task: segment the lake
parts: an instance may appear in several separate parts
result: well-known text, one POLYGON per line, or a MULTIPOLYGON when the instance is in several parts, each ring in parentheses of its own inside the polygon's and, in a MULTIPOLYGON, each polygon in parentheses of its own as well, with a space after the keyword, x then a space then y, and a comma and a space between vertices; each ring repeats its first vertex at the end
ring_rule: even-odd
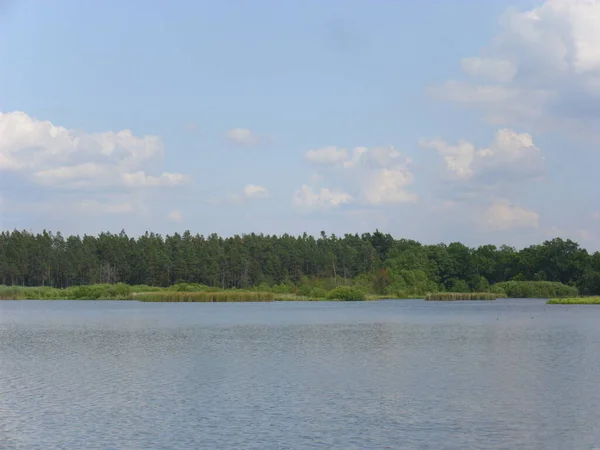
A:
POLYGON ((600 447, 600 306, 547 305, 539 299, 504 299, 485 302, 426 302, 419 300, 360 302, 293 302, 218 304, 180 304, 106 301, 0 301, 0 448, 5 449, 440 449, 505 449, 582 450, 600 447))

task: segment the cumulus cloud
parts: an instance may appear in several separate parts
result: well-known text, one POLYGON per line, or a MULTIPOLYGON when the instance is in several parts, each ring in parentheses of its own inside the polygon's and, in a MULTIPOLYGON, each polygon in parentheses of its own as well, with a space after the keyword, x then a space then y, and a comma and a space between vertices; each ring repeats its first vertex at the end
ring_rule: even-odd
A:
POLYGON ((477 217, 476 220, 482 228, 490 230, 507 230, 517 228, 538 228, 540 218, 539 214, 535 212, 516 205, 505 199, 496 200, 496 201, 484 210, 482 215, 477 217))
MULTIPOLYGON (((408 203, 417 201, 417 196, 407 190, 414 181, 414 176, 410 169, 411 160, 393 147, 355 147, 351 152, 347 149, 333 146, 307 151, 304 158, 309 162, 318 165, 323 172, 312 176, 315 180, 337 180, 347 186, 347 190, 356 191, 356 195, 345 193, 346 189, 338 188, 337 193, 345 199, 344 204, 353 201, 367 205, 380 205, 402 203, 408 203)), ((294 203, 307 205, 322 206, 331 200, 330 195, 334 192, 322 187, 318 193, 313 192, 315 188, 305 185, 295 193, 294 203)))
POLYGON ((414 177, 412 173, 406 170, 400 169, 381 169, 373 174, 365 185, 363 193, 364 198, 368 204, 374 205, 378 205, 400 203, 409 203, 416 202, 418 198, 416 194, 406 191, 406 187, 413 183, 414 177))
POLYGON ((505 128, 497 131, 493 142, 488 147, 477 149, 475 145, 465 140, 459 141, 456 145, 452 145, 441 139, 428 140, 422 139, 419 143, 422 148, 433 149, 444 159, 446 173, 455 180, 468 180, 475 178, 483 183, 522 180, 529 181, 545 174, 545 160, 540 149, 534 145, 532 136, 526 133, 518 133, 510 129, 505 128))
POLYGON ((493 58, 468 57, 462 59, 461 64, 462 69, 465 73, 474 77, 478 77, 494 81, 503 82, 508 82, 512 80, 516 73, 517 69, 515 65, 510 61, 501 59, 493 58))
POLYGON ((169 221, 177 223, 181 223, 183 220, 183 216, 180 210, 173 210, 168 213, 167 218, 169 221))
POLYGON ((348 157, 348 153, 347 149, 335 147, 336 146, 330 146, 321 148, 318 149, 310 150, 306 153, 305 158, 308 162, 318 164, 332 164, 339 163, 345 161, 348 157))
POLYGON ((353 202, 353 197, 347 193, 339 190, 335 190, 333 191, 326 188, 322 188, 316 192, 309 185, 304 185, 294 193, 293 204, 298 207, 317 208, 321 208, 336 207, 353 202))
POLYGON ((122 175, 123 182, 126 186, 135 187, 175 186, 187 183, 190 179, 189 176, 179 173, 173 173, 165 172, 158 176, 151 176, 147 175, 142 171, 138 171, 133 173, 126 173, 122 175))
POLYGON ((0 171, 14 172, 37 183, 47 186, 79 188, 83 187, 130 186, 142 184, 149 186, 164 186, 180 184, 189 181, 189 177, 178 173, 164 173, 158 177, 147 175, 143 168, 146 164, 163 156, 164 150, 160 139, 155 136, 136 137, 129 129, 117 132, 85 133, 55 125, 48 121, 43 121, 33 118, 22 112, 0 113, 0 171))
POLYGON ((176 172, 148 173, 150 168, 155 168, 165 154, 161 140, 156 136, 136 136, 129 130, 92 133, 71 129, 31 117, 22 111, 0 114, 0 178, 3 182, 5 191, 10 186, 11 195, 6 197, 11 209, 25 202, 37 205, 43 197, 43 204, 52 206, 52 211, 59 215, 61 211, 76 214, 92 215, 101 214, 124 214, 145 211, 143 196, 145 190, 171 187, 186 184, 191 180, 188 175, 176 172))
POLYGON ((239 205, 255 199, 267 198, 269 196, 269 192, 267 188, 263 186, 252 184, 248 184, 243 189, 241 193, 230 193, 223 198, 213 198, 208 202, 217 205, 239 205))
POLYGON ((600 118, 600 0, 548 0, 529 10, 523 11, 510 9, 499 20, 499 32, 485 51, 486 56, 468 56, 461 61, 462 70, 474 79, 466 82, 451 80, 440 86, 433 86, 429 91, 435 98, 482 110, 490 122, 508 124, 519 123, 544 129, 568 126, 568 130, 598 134, 600 118))
POLYGON ((243 145, 254 145, 260 143, 262 140, 260 136, 248 129, 240 128, 235 128, 227 131, 226 136, 229 141, 236 144, 243 145))
POLYGON ((257 198, 264 197, 268 195, 268 189, 263 186, 256 185, 252 184, 249 184, 245 186, 244 191, 244 196, 247 198, 257 198))

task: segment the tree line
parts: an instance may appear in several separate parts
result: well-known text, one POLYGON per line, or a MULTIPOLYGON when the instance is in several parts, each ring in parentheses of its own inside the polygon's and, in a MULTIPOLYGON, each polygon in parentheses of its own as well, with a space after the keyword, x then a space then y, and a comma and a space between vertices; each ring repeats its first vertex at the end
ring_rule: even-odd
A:
POLYGON ((600 252, 590 253, 575 242, 558 238, 518 250, 510 246, 483 245, 473 249, 461 243, 425 245, 413 240, 394 238, 377 230, 373 233, 336 235, 323 232, 317 238, 305 233, 301 236, 249 234, 224 238, 214 234, 205 237, 188 231, 165 236, 149 232, 137 237, 130 237, 125 233, 102 233, 96 236, 64 236, 59 232, 44 231, 36 234, 25 231, 13 230, 0 233, 0 285, 67 287, 105 283, 121 283, 164 287, 179 283, 195 283, 213 287, 247 289, 262 286, 302 286, 326 279, 328 287, 349 284, 368 285, 373 292, 448 291, 454 292, 485 291, 493 284, 509 281, 554 281, 577 287, 581 294, 600 294, 600 252))

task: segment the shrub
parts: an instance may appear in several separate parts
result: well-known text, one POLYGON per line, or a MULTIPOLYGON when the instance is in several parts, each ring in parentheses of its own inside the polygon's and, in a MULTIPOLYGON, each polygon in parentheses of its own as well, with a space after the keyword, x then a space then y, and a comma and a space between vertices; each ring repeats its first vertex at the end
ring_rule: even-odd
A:
POLYGON ((348 286, 340 286, 328 292, 325 297, 326 299, 331 300, 352 301, 367 300, 364 292, 354 287, 348 286))
POLYGON ((559 282, 537 281, 513 281, 515 280, 495 284, 492 288, 498 288, 503 290, 508 298, 554 298, 575 297, 579 294, 576 287, 566 285, 559 282))

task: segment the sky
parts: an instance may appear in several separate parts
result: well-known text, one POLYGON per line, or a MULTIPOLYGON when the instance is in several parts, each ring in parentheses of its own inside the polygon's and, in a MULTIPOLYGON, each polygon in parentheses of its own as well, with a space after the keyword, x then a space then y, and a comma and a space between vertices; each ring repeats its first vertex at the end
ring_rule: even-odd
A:
POLYGON ((462 241, 468 245, 507 244, 520 248, 557 237, 572 239, 591 250, 600 249, 600 198, 596 176, 600 163, 600 0, 492 1, 275 0, 183 1, 142 0, 87 2, 76 0, 0 0, 0 229, 53 230, 68 234, 95 234, 106 231, 138 235, 147 231, 230 235, 255 232, 269 234, 363 233, 376 230, 427 243, 462 241))

